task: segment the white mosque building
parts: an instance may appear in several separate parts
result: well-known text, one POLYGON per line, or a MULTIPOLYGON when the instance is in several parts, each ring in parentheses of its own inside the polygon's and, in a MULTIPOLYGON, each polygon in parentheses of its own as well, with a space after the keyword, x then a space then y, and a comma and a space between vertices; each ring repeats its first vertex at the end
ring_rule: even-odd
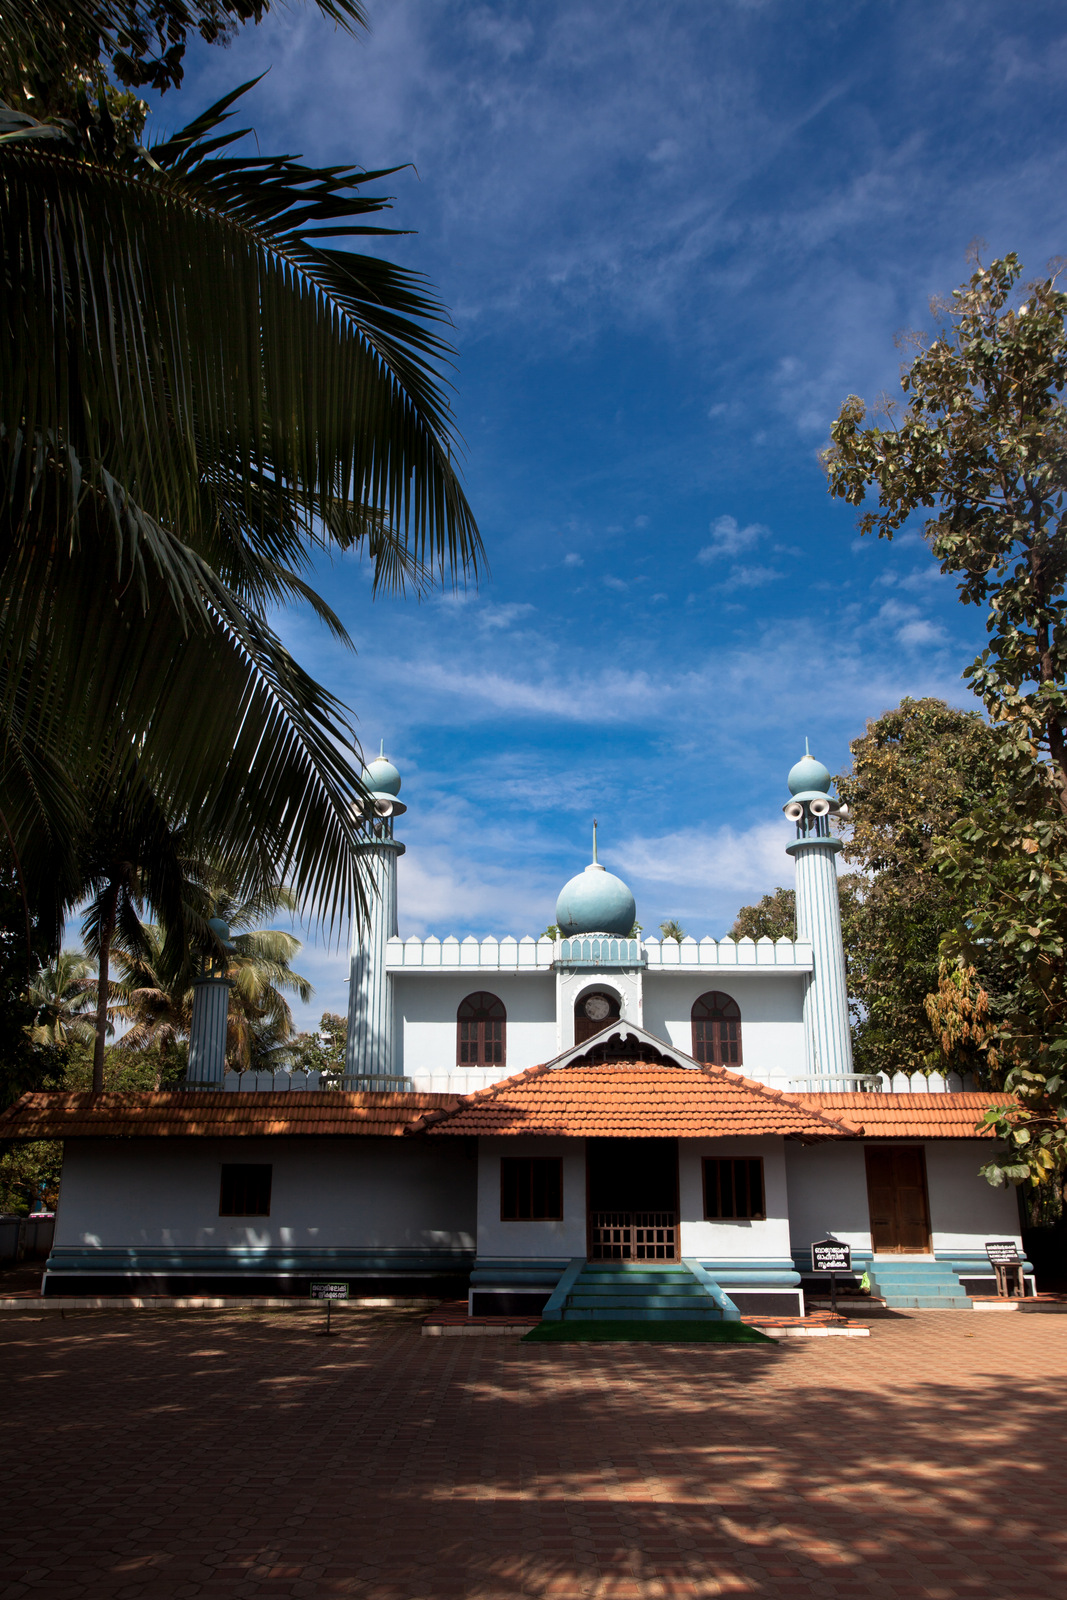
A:
POLYGON ((904 1079, 874 1083, 853 1073, 831 818, 841 812, 826 767, 806 754, 789 772, 786 814, 795 824, 796 939, 657 941, 636 936, 633 894, 595 859, 567 882, 556 901, 557 938, 400 938, 396 878, 401 776, 384 754, 367 768, 364 847, 375 893, 352 948, 349 1027, 343 1087, 323 1087, 313 1076, 241 1077, 225 1073, 225 978, 206 972, 197 990, 188 1081, 184 1089, 153 1094, 30 1093, 0 1119, 0 1138, 65 1140, 65 1166, 45 1293, 187 1292, 306 1293, 317 1278, 345 1279, 354 1293, 469 1295, 472 1312, 542 1312, 547 1316, 728 1317, 802 1312, 812 1242, 829 1235, 851 1246, 853 1266, 891 1306, 967 1307, 994 1287, 986 1243, 1021 1239, 1015 1192, 992 1189, 977 1172, 991 1150, 981 1119, 992 1097, 940 1080, 918 1092, 904 1079))
POLYGON ((594 860, 562 889, 555 909, 559 938, 399 938, 396 863, 406 847, 394 838, 394 820, 404 811, 398 769, 382 755, 365 772, 375 809, 365 831, 375 891, 369 928, 357 929, 352 952, 345 1087, 366 1090, 402 1087, 419 1091, 469 1093, 555 1057, 613 1024, 642 1028, 701 1062, 745 1071, 745 1075, 776 1089, 855 1089, 834 858, 842 844, 830 834, 829 819, 842 809, 829 795, 831 776, 822 764, 806 755, 790 771, 787 815, 796 822, 797 838, 787 849, 797 860, 797 938, 793 940, 644 939, 635 935, 636 904, 628 887, 597 861, 594 829, 594 860))

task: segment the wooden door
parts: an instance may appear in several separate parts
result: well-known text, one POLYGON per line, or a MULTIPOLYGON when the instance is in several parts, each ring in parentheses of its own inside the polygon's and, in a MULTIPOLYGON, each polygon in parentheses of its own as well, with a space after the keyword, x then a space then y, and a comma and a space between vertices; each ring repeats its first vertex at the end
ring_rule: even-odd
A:
POLYGON ((865 1146, 867 1181, 873 1253, 929 1253, 931 1246, 924 1149, 920 1146, 865 1146))

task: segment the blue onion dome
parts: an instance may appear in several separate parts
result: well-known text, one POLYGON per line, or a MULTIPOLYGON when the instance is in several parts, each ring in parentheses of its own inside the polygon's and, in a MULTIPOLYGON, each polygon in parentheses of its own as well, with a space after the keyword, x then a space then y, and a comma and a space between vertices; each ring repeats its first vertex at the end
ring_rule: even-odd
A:
POLYGON ((824 765, 809 754, 800 759, 790 770, 787 781, 790 792, 794 795, 816 791, 828 794, 832 781, 832 776, 824 765))
POLYGON ((630 934, 636 915, 636 905, 632 893, 624 882, 595 861, 565 885, 558 898, 556 908, 556 924, 564 937, 587 933, 603 933, 624 937, 630 934))
POLYGON ((383 753, 372 761, 365 769, 362 776, 362 782, 369 791, 397 796, 401 787, 401 777, 397 768, 383 753))

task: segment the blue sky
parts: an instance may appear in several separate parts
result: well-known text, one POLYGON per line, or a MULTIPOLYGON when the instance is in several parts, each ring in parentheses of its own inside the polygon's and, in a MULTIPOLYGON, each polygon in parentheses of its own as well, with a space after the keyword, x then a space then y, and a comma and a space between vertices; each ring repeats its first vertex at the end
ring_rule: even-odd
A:
MULTIPOLYGON (((395 224, 418 232, 383 251, 428 274, 455 318, 455 411, 466 444, 465 483, 487 546, 492 575, 475 592, 372 606, 366 572, 353 562, 323 572, 323 584, 359 646, 352 658, 303 615, 285 617, 282 630, 298 656, 354 708, 368 749, 382 739, 404 775, 401 933, 539 933, 552 918, 558 887, 588 860, 590 820, 599 817, 603 860, 631 884, 646 931, 674 915, 695 935, 723 935, 739 906, 790 878, 784 776, 805 741, 835 771, 847 763, 849 740, 905 693, 968 702, 959 673, 982 643, 982 617, 961 607, 915 531, 888 546, 855 539, 854 512, 828 498, 816 455, 843 398, 897 388, 899 329, 932 327, 928 302, 967 276, 966 247, 978 235, 995 255, 1015 248, 1034 275, 1067 246, 1064 117, 1067 16, 1061 3, 709 0, 671 4, 371 0, 372 34, 348 39, 307 11, 280 12, 224 50, 193 49, 184 89, 160 103, 153 129, 176 125, 239 81, 271 68, 248 102, 262 150, 367 165, 415 164, 391 181, 395 224)), ((346 958, 311 938, 298 963, 318 989, 301 1022, 346 1005, 346 958)))

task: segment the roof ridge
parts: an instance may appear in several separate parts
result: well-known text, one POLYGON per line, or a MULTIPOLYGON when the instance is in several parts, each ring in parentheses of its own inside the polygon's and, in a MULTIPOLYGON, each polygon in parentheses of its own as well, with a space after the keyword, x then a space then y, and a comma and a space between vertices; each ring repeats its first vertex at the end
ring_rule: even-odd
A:
POLYGON ((415 1134, 436 1123, 445 1120, 471 1105, 491 1098, 498 1092, 508 1086, 531 1080, 550 1071, 551 1063, 541 1063, 510 1075, 496 1082, 458 1097, 455 1104, 449 1107, 433 1108, 406 1129, 406 1133, 415 1134))

